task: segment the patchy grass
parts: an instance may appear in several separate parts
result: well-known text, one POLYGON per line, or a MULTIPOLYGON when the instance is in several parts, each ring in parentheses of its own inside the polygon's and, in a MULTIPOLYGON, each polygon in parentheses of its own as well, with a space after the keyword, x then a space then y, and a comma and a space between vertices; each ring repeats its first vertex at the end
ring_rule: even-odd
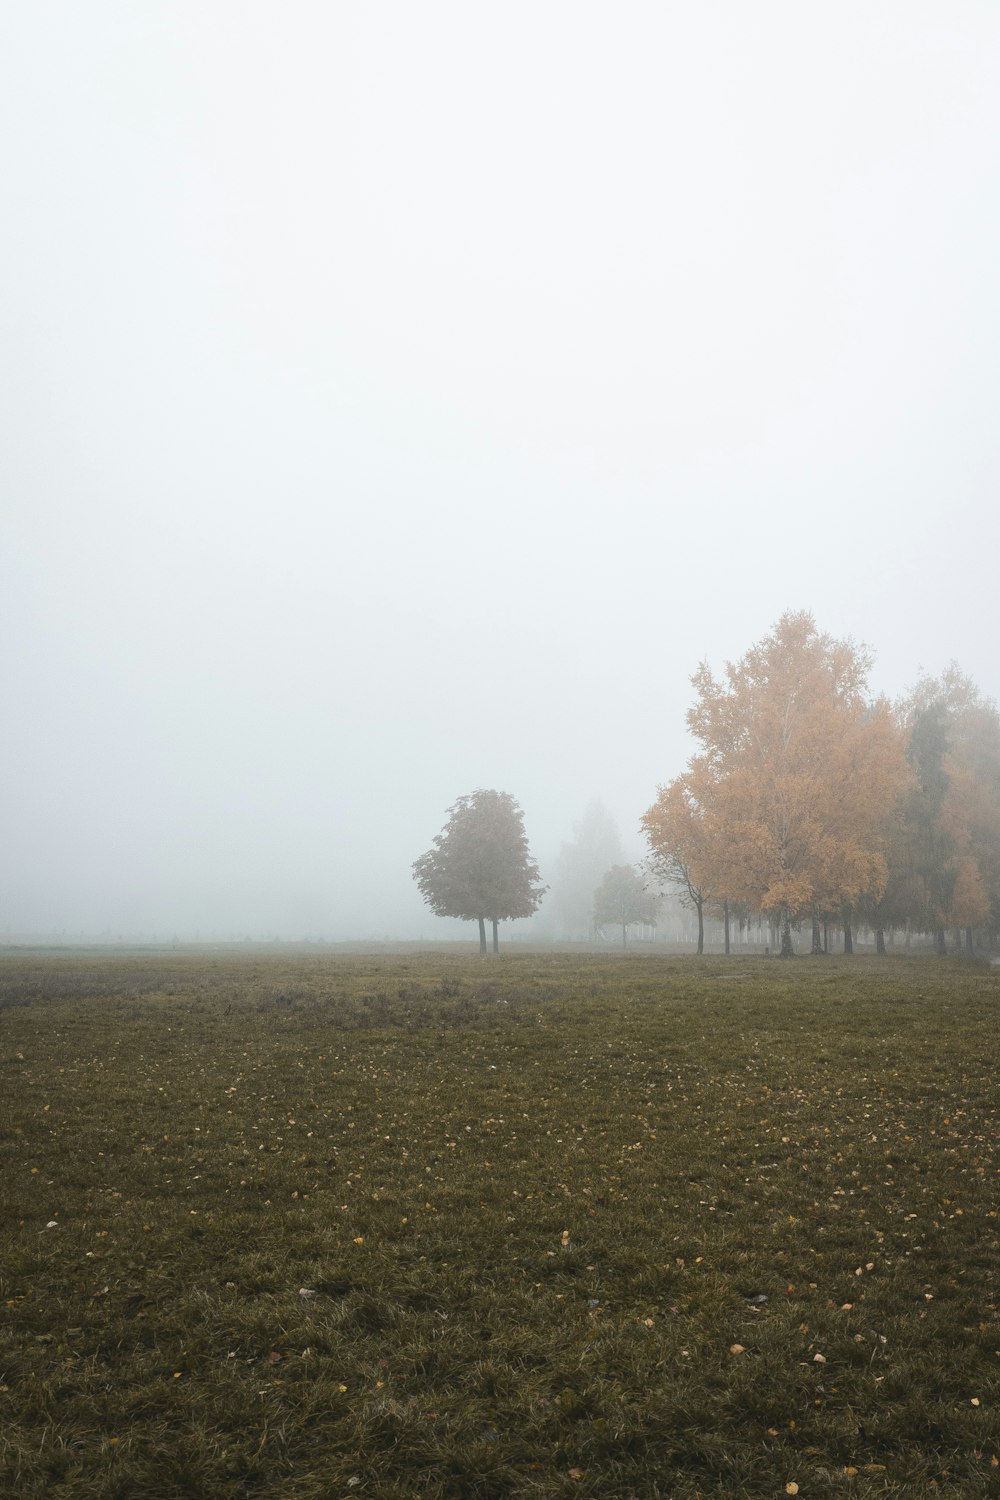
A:
POLYGON ((1000 1475, 997 1168, 998 971, 957 961, 705 959, 519 954, 485 962, 454 955, 5 959, 0 964, 0 1492, 28 1496, 378 1497, 602 1496, 607 1500, 759 1496, 977 1496, 997 1493, 1000 1475))

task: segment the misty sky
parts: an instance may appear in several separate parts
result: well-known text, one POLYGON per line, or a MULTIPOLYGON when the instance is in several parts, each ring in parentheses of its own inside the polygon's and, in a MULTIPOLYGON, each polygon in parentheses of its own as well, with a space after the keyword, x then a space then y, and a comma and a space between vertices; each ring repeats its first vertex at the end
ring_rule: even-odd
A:
POLYGON ((0 294, 4 329, 0 360, 0 938, 29 932, 352 937, 454 935, 422 906, 409 873, 457 796, 484 785, 516 795, 543 875, 593 797, 604 800, 636 857, 638 817, 692 752, 683 723, 697 661, 736 659, 789 608, 811 608, 821 629, 870 643, 878 655, 871 686, 894 694, 955 658, 989 696, 1000 695, 997 619, 1000 356, 1000 6, 984 2, 452 3, 34 0, 5 6, 0 28, 0 294))

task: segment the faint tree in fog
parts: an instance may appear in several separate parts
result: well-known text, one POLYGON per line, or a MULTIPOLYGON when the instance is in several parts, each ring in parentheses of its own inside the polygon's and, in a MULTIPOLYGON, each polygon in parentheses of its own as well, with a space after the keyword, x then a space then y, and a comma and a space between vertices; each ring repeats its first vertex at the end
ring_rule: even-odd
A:
POLYGON ((600 801, 594 800, 588 807, 582 819, 573 826, 573 840, 562 844, 556 863, 552 883, 552 893, 546 904, 546 912, 552 911, 561 929, 559 936, 578 938, 592 937, 594 892, 608 868, 624 861, 619 831, 611 815, 600 801))
POLYGON ((540 882, 539 868, 530 854, 520 806, 509 793, 480 789, 455 801, 444 829, 433 841, 433 847, 413 863, 414 877, 425 902, 437 915, 479 922, 480 954, 487 953, 485 921, 491 921, 493 952, 498 952, 498 923, 502 920, 528 917, 536 910, 546 889, 540 882))
MULTIPOLYGON (((889 864, 889 889, 912 927, 934 933, 939 951, 946 950, 946 930, 952 928, 972 952, 975 932, 993 937, 1000 926, 1000 719, 995 704, 983 698, 975 684, 954 663, 938 678, 922 677, 902 707, 910 729, 907 752, 916 783, 901 805, 900 828, 889 864)), ((891 923, 901 915, 896 908, 887 915, 891 923)))
POLYGON ((617 865, 609 869, 594 894, 593 909, 595 924, 600 927, 612 922, 621 927, 623 948, 627 948, 627 928, 636 923, 654 925, 657 905, 655 894, 649 891, 636 868, 630 865, 617 865))

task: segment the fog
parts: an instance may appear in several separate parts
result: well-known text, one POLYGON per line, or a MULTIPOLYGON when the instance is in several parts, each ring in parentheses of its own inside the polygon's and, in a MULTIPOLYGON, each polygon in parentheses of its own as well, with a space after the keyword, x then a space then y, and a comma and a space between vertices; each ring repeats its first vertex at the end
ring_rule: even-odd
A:
POLYGON ((692 752, 683 723, 697 662, 736 659, 788 609, 812 609, 821 630, 869 643, 878 654, 871 688, 894 694, 955 658, 989 696, 1000 694, 997 648, 1000 11, 993 3, 466 3, 40 3, 6 7, 0 51, 3 348, 0 352, 0 797, 0 936, 438 938, 475 935, 426 911, 409 874, 459 794, 492 786, 517 796, 543 877, 595 796, 613 814, 628 858, 641 854, 637 819, 692 752))

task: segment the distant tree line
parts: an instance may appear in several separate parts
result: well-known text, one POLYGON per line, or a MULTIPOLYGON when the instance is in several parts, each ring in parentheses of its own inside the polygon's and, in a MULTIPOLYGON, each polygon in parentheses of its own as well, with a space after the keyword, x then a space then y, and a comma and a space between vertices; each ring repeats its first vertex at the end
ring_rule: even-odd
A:
MULTIPOLYGON (((1000 928, 1000 714, 955 665, 938 678, 924 677, 897 703, 868 693, 869 649, 819 633, 810 613, 790 612, 719 679, 704 662, 691 678, 696 694, 686 720, 698 746, 685 771, 662 788, 640 822, 651 852, 643 872, 623 863, 616 829, 600 805, 594 804, 557 861, 556 905, 586 916, 591 938, 613 924, 626 945, 629 926, 656 922, 655 886, 673 889, 698 918, 697 952, 703 952, 706 916, 722 920, 727 953, 732 924, 765 920, 782 955, 793 953, 792 929, 806 929, 813 954, 827 951, 830 925, 841 928, 847 953, 858 925, 874 930, 877 950, 884 953, 887 933, 932 934, 938 949, 995 942, 1000 928)), ((481 953, 487 952, 487 922, 497 951, 499 922, 532 915, 546 891, 528 845, 520 807, 509 793, 480 789, 454 803, 445 828, 412 867, 425 902, 439 915, 478 921, 481 953)))

